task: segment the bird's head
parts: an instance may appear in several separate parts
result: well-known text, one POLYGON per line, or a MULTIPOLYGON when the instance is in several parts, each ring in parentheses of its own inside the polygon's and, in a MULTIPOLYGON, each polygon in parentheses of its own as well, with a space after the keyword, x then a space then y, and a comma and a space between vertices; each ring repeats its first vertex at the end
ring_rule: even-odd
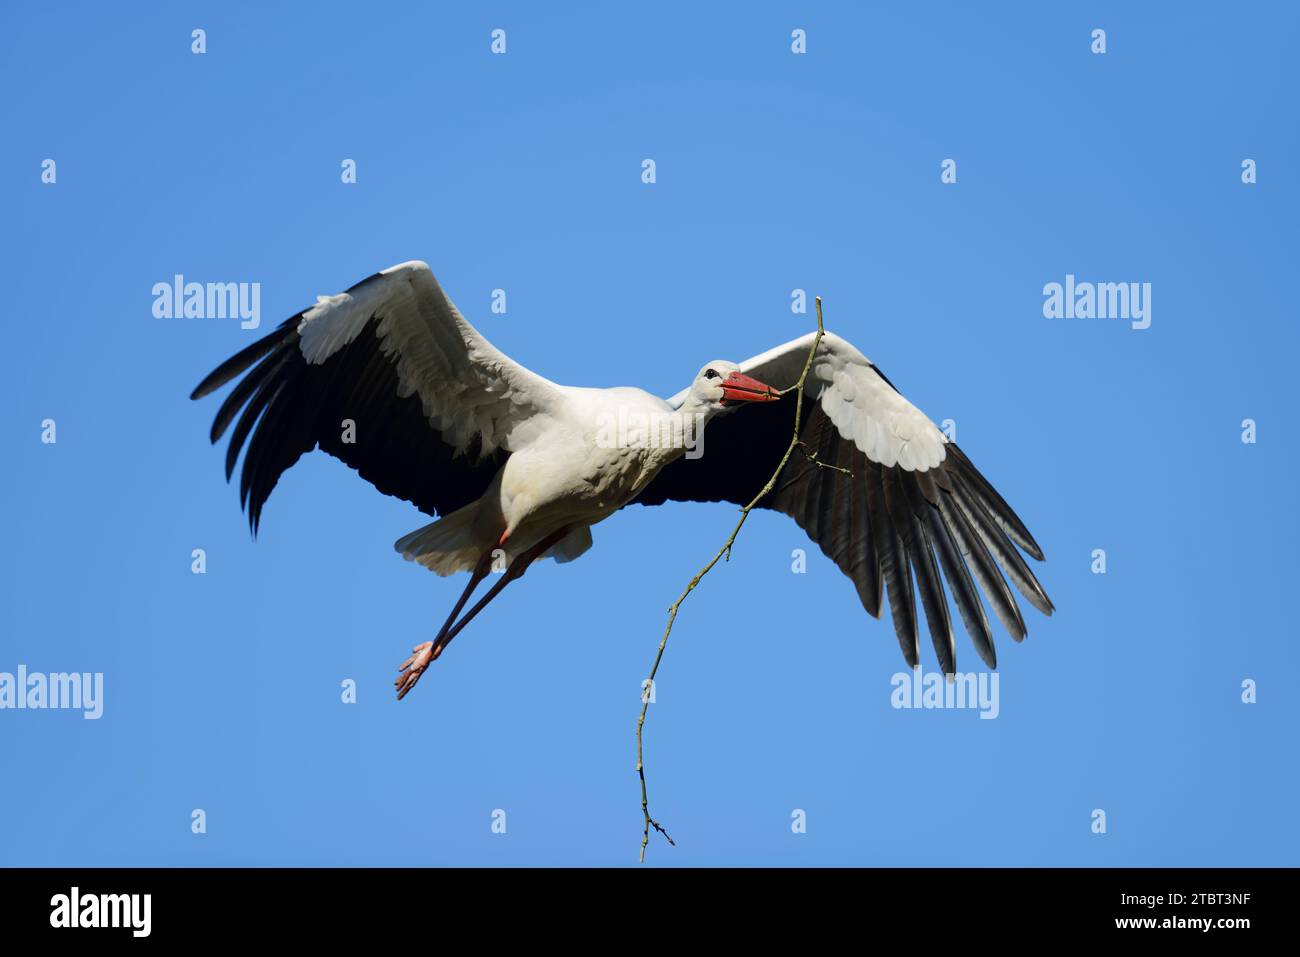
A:
POLYGON ((766 384, 741 372, 737 364, 724 360, 715 360, 702 367, 692 384, 687 402, 692 406, 710 413, 720 412, 745 403, 775 401, 781 397, 775 390, 766 384))

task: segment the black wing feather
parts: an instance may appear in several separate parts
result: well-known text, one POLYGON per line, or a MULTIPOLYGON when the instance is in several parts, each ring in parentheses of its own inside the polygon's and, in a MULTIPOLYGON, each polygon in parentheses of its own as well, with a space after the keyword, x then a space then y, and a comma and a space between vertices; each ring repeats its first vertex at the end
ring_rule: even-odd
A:
POLYGON ((883 481, 883 469, 877 468, 869 471, 866 483, 873 535, 880 560, 881 572, 898 641, 909 666, 915 667, 919 662, 919 649, 912 582, 900 536, 888 512, 883 481))
POLYGON ((949 447, 952 453, 956 470, 966 484, 978 494, 980 500, 993 519, 1014 542, 1036 560, 1044 561, 1044 554, 1024 524, 1001 496, 975 467, 954 442, 949 447))
POLYGON ((956 497, 966 516, 1007 577, 1014 583, 1023 596, 1043 614, 1050 615, 1054 609, 1041 586, 1001 527, 991 516, 982 499, 973 494, 961 479, 954 482, 956 497))
POLYGON ((273 332, 236 353, 222 363, 200 382, 191 395, 191 399, 197 400, 213 392, 247 369, 264 356, 282 345, 289 337, 296 337, 297 325, 301 320, 302 312, 281 323, 273 332))
POLYGON ((1014 596, 985 545, 950 492, 945 492, 940 499, 940 511, 946 526, 952 534, 975 577, 998 618, 1014 640, 1021 641, 1028 633, 1014 596))
POLYGON ((932 641, 941 666, 946 673, 955 673, 956 654, 948 606, 932 544, 916 508, 916 498, 922 498, 917 482, 901 470, 889 470, 896 489, 896 498, 900 507, 900 513, 895 519, 905 531, 904 535, 932 641))

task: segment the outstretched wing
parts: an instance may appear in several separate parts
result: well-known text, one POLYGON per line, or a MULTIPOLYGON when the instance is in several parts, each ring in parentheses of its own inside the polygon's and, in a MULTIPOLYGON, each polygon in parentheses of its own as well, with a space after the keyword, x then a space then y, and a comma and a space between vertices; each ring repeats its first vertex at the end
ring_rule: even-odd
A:
POLYGON ((509 452, 526 442, 558 405, 559 387, 512 361, 488 342, 459 313, 424 262, 407 262, 375 274, 336 296, 325 297, 223 363, 199 384, 190 398, 199 399, 242 375, 216 414, 210 435, 214 444, 235 421, 225 461, 228 480, 247 441, 240 485, 241 503, 247 507, 251 529, 256 533, 263 507, 281 475, 303 454, 318 446, 355 469, 382 492, 408 500, 430 515, 444 514, 480 497, 509 452))
MULTIPOLYGON (((1016 547, 1040 561, 1043 553, 1020 519, 962 452, 850 343, 826 332, 806 380, 800 428, 801 445, 790 458, 773 491, 759 505, 791 516, 854 583, 862 605, 878 618, 885 593, 905 660, 914 668, 920 659, 915 598, 918 592, 940 665, 946 673, 955 673, 956 655, 943 580, 947 582, 965 626, 983 661, 996 668, 995 649, 980 590, 1014 640, 1028 633, 1007 578, 1034 607, 1050 616, 1053 606, 1016 547)), ((793 435, 794 401, 748 406, 711 420, 704 431, 703 455, 694 459, 680 458, 662 470, 635 502, 653 506, 668 501, 727 501, 747 505, 772 474, 793 435)), ((742 363, 742 371, 780 389, 796 384, 814 340, 812 333, 742 363)), ((684 393, 669 401, 680 406, 684 393)))

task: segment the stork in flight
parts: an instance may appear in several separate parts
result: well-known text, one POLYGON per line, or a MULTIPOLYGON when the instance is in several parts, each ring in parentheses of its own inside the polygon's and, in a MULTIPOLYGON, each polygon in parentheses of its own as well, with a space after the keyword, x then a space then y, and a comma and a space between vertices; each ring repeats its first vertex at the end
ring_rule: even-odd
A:
MULTIPOLYGON (((470 580, 435 638, 414 648, 394 683, 402 699, 457 634, 495 597, 539 558, 572 561, 592 546, 591 527, 629 504, 660 505, 673 501, 724 501, 746 505, 768 480, 793 436, 795 401, 778 401, 777 389, 797 382, 813 343, 814 332, 738 364, 717 359, 702 367, 689 387, 667 401, 637 388, 586 388, 558 385, 526 369, 493 347, 457 310, 424 262, 413 261, 389 268, 299 313, 219 366, 192 393, 195 400, 242 376, 218 410, 210 434, 214 444, 234 422, 225 462, 228 481, 246 443, 239 493, 255 535, 265 503, 282 473, 317 446, 350 466, 382 492, 407 500, 437 520, 397 540, 396 551, 442 576, 468 570, 470 580), (645 441, 652 429, 609 430, 614 421, 667 423, 682 442, 645 441), (468 613, 465 606, 497 559, 506 563, 504 572, 468 613)), ((958 448, 851 344, 828 332, 821 339, 805 385, 799 437, 807 454, 790 457, 773 491, 758 504, 791 517, 853 583, 866 612, 879 618, 885 593, 905 660, 914 668, 919 660, 917 593, 942 670, 955 673, 956 655, 943 578, 980 658, 997 667, 992 634, 980 592, 1015 641, 1027 631, 1008 579, 1032 606, 1049 616, 1054 608, 1019 551, 1042 561, 1043 553, 1019 518, 958 448)))

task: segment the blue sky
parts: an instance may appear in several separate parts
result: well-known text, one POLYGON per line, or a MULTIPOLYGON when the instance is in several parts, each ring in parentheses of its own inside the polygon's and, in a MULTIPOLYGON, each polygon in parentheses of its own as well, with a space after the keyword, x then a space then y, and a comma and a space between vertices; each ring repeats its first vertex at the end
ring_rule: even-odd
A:
MULTIPOLYGON (((391 700, 396 665, 438 626, 462 586, 401 561, 390 545, 424 518, 318 452, 283 477, 254 544, 206 432, 218 402, 190 403, 188 392, 218 362, 303 306, 400 260, 426 259, 466 316, 508 354, 556 381, 585 385, 634 384, 670 396, 713 356, 741 359, 809 330, 811 316, 791 314, 791 289, 825 297, 827 326, 854 342, 933 420, 955 419, 959 442, 1030 526, 1049 559, 1038 571, 1058 610, 1050 620, 1025 607, 1031 636, 1019 647, 998 631, 1000 714, 891 708, 891 677, 904 668, 891 627, 864 615, 849 582, 813 548, 805 574, 791 574, 792 551, 809 543, 787 518, 755 513, 734 554, 683 607, 662 670, 645 737, 653 809, 679 844, 651 843, 649 864, 1276 865, 1300 863, 1295 798, 1294 455, 1297 237, 1295 7, 1158 4, 751 4, 743 5, 370 5, 152 4, 128 16, 96 4, 5 7, 0 31, 6 87, 0 173, 8 339, 0 385, 4 551, 0 559, 0 670, 103 672, 105 713, 0 710, 0 864, 633 864, 641 835, 633 727, 668 603, 729 532, 735 511, 722 505, 630 510, 595 528, 596 548, 571 566, 541 565, 475 622, 403 703, 391 700), (261 282, 262 330, 225 320, 155 320, 150 288, 180 272, 192 280, 261 282), (1043 286, 1066 278, 1151 284, 1152 324, 1044 318, 1043 286), (507 314, 490 313, 494 288, 507 290, 507 314), (507 53, 490 53, 492 29, 506 30, 507 53), (191 574, 193 548, 207 552, 207 574, 191 574), (191 53, 192 29, 206 29, 207 53, 191 53), (1092 29, 1106 30, 1106 53, 1090 53, 1092 29), (957 183, 940 183, 943 160, 957 161, 957 183), (357 183, 340 182, 342 160, 356 160, 357 183), (806 29, 807 53, 791 52, 793 29, 806 29)), ((958 668, 982 668, 963 633, 958 668)))

